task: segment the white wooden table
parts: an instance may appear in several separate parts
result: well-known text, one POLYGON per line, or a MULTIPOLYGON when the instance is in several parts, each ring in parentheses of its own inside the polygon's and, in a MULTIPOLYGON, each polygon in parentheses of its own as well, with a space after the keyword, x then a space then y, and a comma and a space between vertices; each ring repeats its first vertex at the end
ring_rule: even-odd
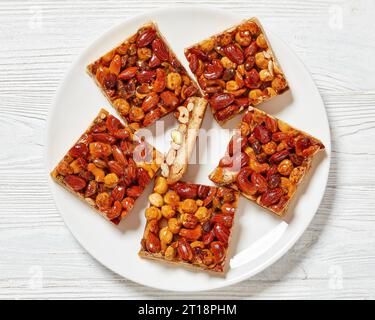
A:
POLYGON ((375 298, 375 43, 375 0, 304 1, 296 0, 220 1, 206 0, 184 1, 148 0, 106 1, 102 0, 68 1, 2 1, 0 3, 0 273, 0 298, 213 298, 296 298, 375 298), (325 102, 332 131, 332 164, 326 193, 320 208, 308 229, 294 247, 278 262, 253 278, 236 285, 213 292, 193 294, 177 294, 150 289, 121 278, 96 262, 76 241, 65 226, 55 205, 48 187, 44 159, 46 118, 59 82, 72 62, 83 49, 108 28, 140 12, 170 5, 186 5, 191 2, 194 6, 204 4, 238 13, 241 17, 258 16, 294 49, 312 73, 325 102))

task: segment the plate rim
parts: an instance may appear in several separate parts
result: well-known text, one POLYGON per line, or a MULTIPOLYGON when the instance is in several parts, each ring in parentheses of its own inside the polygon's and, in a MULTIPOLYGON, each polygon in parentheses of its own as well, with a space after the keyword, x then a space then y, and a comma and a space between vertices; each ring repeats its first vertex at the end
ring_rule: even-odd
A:
MULTIPOLYGON (((48 143, 50 138, 51 126, 51 120, 58 101, 62 93, 62 89, 70 73, 76 68, 85 52, 97 46, 104 37, 121 29, 124 25, 141 18, 147 19, 152 19, 150 15, 166 12, 181 11, 185 10, 201 12, 203 10, 207 11, 211 14, 215 12, 222 15, 235 16, 235 14, 221 9, 215 8, 205 5, 198 8, 193 6, 185 6, 167 7, 147 10, 126 18, 121 22, 117 23, 110 27, 100 34, 81 50, 70 65, 66 70, 57 87, 54 97, 50 106, 46 120, 46 128, 44 141, 45 145, 44 152, 45 173, 47 176, 48 185, 52 195, 54 202, 65 225, 73 237, 86 252, 99 263, 107 269, 130 281, 147 287, 164 291, 175 292, 200 292, 213 290, 239 283, 263 271, 276 262, 288 252, 293 247, 310 225, 312 221, 319 209, 323 199, 327 185, 331 167, 331 130, 326 107, 321 95, 309 70, 300 58, 288 44, 280 37, 267 27, 267 32, 277 37, 289 50, 296 60, 302 65, 307 77, 313 82, 317 90, 320 101, 324 108, 324 117, 328 126, 328 136, 325 142, 325 150, 328 163, 327 174, 324 180, 324 191, 322 192, 313 214, 306 220, 305 227, 300 229, 276 252, 264 261, 250 271, 236 277, 214 285, 209 288, 189 289, 171 289, 160 287, 122 275, 120 271, 108 266, 105 262, 101 261, 92 250, 87 248, 78 234, 74 234, 62 212, 53 189, 56 186, 50 176, 49 167, 48 143)), ((247 19, 241 15, 239 21, 247 19)))

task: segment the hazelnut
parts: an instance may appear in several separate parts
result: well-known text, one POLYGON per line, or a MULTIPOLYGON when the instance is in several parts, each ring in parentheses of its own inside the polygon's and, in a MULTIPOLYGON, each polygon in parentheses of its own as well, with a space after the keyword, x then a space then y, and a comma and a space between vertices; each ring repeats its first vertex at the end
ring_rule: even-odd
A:
POLYGON ((293 169, 293 163, 288 159, 284 159, 283 162, 282 160, 278 166, 278 172, 283 175, 285 176, 289 176, 293 169))
POLYGON ((160 240, 166 244, 168 244, 172 241, 173 237, 173 233, 167 228, 169 227, 163 227, 159 232, 159 236, 160 240))
POLYGON ((117 110, 118 110, 120 114, 124 116, 128 114, 130 109, 130 106, 126 99, 119 98, 115 100, 113 104, 116 109, 117 110))
POLYGON ((148 208, 147 208, 145 212, 146 219, 149 221, 154 219, 158 220, 161 219, 162 215, 162 214, 159 208, 152 206, 148 208))
POLYGON ((265 95, 268 97, 273 97, 277 95, 276 91, 271 87, 267 87, 264 91, 265 95))
POLYGON ((214 39, 210 38, 205 40, 200 43, 200 47, 203 51, 208 52, 213 50, 215 45, 215 43, 214 39))
POLYGON ((271 155, 275 153, 277 149, 277 144, 273 141, 271 141, 266 144, 262 146, 263 150, 267 155, 271 155))
POLYGON ((273 80, 273 76, 269 71, 268 69, 264 69, 259 72, 260 80, 264 82, 271 81, 273 80))
POLYGON ((111 202, 110 195, 106 192, 101 192, 103 193, 99 193, 96 197, 96 201, 95 199, 96 205, 100 208, 98 209, 104 210, 102 209, 107 209, 111 206, 111 202))
POLYGON ((277 75, 272 81, 272 88, 277 92, 284 90, 287 86, 287 83, 284 77, 280 75, 277 75))
POLYGON ((250 90, 249 94, 249 98, 252 103, 254 104, 258 104, 262 102, 263 98, 263 94, 261 90, 259 89, 252 89, 254 90, 250 90))
POLYGON ((221 63, 225 69, 236 69, 237 66, 236 63, 232 62, 228 57, 225 56, 221 58, 221 63))
POLYGON ((142 108, 133 106, 133 107, 130 108, 129 115, 129 119, 133 122, 139 122, 145 117, 144 110, 143 112, 142 108))
POLYGON ((299 166, 300 167, 295 167, 290 174, 289 178, 291 182, 292 183, 296 184, 301 180, 304 175, 306 171, 307 170, 303 167, 299 166))
POLYGON ((167 219, 169 219, 173 217, 174 217, 176 212, 175 211, 172 207, 173 206, 167 205, 163 205, 161 208, 161 212, 163 216, 167 219))
POLYGON ((231 80, 227 82, 226 85, 226 90, 231 91, 235 91, 239 89, 239 86, 237 82, 233 80, 231 80))
POLYGON ((168 220, 168 227, 170 231, 174 234, 178 234, 181 228, 181 224, 178 219, 174 218, 172 218, 168 220))
POLYGON ((180 198, 178 194, 174 191, 169 191, 165 194, 164 198, 164 202, 171 205, 176 204, 180 201, 180 198))
POLYGON ((114 188, 117 184, 119 180, 118 176, 114 173, 108 173, 104 178, 104 183, 107 188, 114 188))
POLYGON ((255 62, 258 67, 262 69, 268 69, 268 61, 265 57, 263 52, 257 52, 255 56, 255 62))
POLYGON ((197 205, 195 201, 196 200, 190 199, 185 199, 182 203, 182 207, 181 207, 184 212, 189 213, 195 213, 197 210, 197 205))
POLYGON ((165 259, 170 261, 174 259, 175 255, 175 251, 176 251, 172 246, 168 246, 165 251, 164 258, 165 256, 165 259))
POLYGON ((146 47, 142 47, 137 49, 137 53, 139 60, 144 61, 146 61, 150 59, 152 55, 152 50, 146 47))
POLYGON ((199 199, 195 201, 197 202, 196 203, 198 207, 201 207, 203 204, 203 200, 199 199))
POLYGON ((252 38, 250 33, 251 32, 247 30, 245 31, 238 31, 235 36, 235 40, 242 46, 247 46, 251 44, 252 38))
POLYGON ((148 198, 150 203, 154 206, 157 207, 162 207, 164 203, 163 196, 158 193, 152 193, 148 198))
POLYGON ((209 220, 210 218, 210 214, 209 210, 205 207, 199 207, 197 211, 195 213, 196 218, 202 223, 203 223, 209 220))
POLYGON ((167 180, 163 177, 159 176, 156 179, 154 189, 153 188, 154 192, 161 194, 165 194, 168 190, 167 180))

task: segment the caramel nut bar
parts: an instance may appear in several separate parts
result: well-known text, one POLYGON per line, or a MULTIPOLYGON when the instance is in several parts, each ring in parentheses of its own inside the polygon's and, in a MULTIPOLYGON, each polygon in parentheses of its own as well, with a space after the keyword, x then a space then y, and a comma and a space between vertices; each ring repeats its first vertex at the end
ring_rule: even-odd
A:
POLYGON ((255 17, 234 27, 228 29, 186 49, 185 54, 191 70, 194 74, 201 88, 209 102, 215 118, 221 125, 242 111, 250 104, 254 106, 288 90, 288 84, 271 48, 270 44, 260 23, 255 17))
POLYGON ((193 150, 204 117, 207 104, 207 99, 196 97, 191 97, 185 101, 185 105, 177 108, 175 115, 179 123, 179 127, 172 131, 171 136, 171 146, 165 157, 165 162, 161 166, 161 172, 164 177, 167 177, 168 184, 174 183, 180 180, 187 169, 189 160, 193 150))
POLYGON ((325 148, 321 141, 305 133, 290 126, 284 122, 269 115, 253 107, 249 107, 242 119, 236 132, 229 143, 225 156, 221 159, 218 166, 209 176, 212 181, 219 185, 224 185, 240 191, 245 197, 280 216, 284 215, 291 200, 310 167, 314 156, 325 148))
POLYGON ((87 203, 104 217, 117 225, 123 217, 128 214, 133 207, 135 202, 158 170, 163 156, 148 144, 135 139, 133 130, 125 126, 115 117, 110 114, 106 110, 102 109, 89 127, 62 159, 51 173, 52 178, 58 183, 87 203))
POLYGON ((239 195, 237 191, 222 187, 213 187, 181 182, 169 186, 164 177, 158 176, 154 186, 154 193, 149 196, 150 207, 146 210, 145 215, 147 220, 141 245, 140 256, 192 268, 216 272, 220 274, 224 273, 227 256, 228 246, 231 235, 233 222, 239 195))
POLYGON ((201 95, 196 84, 190 77, 162 36, 154 23, 148 23, 140 28, 136 33, 112 50, 89 65, 87 70, 109 101, 127 123, 135 129, 146 127, 183 104, 189 96, 201 95))

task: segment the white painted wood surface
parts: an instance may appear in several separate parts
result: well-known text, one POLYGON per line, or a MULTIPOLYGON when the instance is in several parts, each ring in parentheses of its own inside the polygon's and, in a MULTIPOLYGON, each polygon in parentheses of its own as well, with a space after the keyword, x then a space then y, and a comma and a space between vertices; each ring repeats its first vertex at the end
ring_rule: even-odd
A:
POLYGON ((375 2, 371 0, 304 1, 298 0, 219 1, 207 0, 185 1, 147 0, 107 1, 103 0, 67 1, 0 1, 0 11, 0 149, 0 298, 89 298, 129 299, 140 298, 259 298, 283 299, 288 298, 349 298, 366 299, 375 298, 375 62, 375 2), (291 46, 311 71, 325 102, 332 130, 332 165, 325 197, 311 225, 294 247, 278 262, 253 278, 236 285, 212 292, 189 294, 164 292, 147 288, 121 278, 102 266, 80 247, 64 224, 56 208, 48 188, 44 162, 44 149, 46 118, 59 82, 72 62, 82 50, 108 28, 140 12, 168 6, 200 5, 203 4, 239 13, 242 18, 256 15, 291 46))

